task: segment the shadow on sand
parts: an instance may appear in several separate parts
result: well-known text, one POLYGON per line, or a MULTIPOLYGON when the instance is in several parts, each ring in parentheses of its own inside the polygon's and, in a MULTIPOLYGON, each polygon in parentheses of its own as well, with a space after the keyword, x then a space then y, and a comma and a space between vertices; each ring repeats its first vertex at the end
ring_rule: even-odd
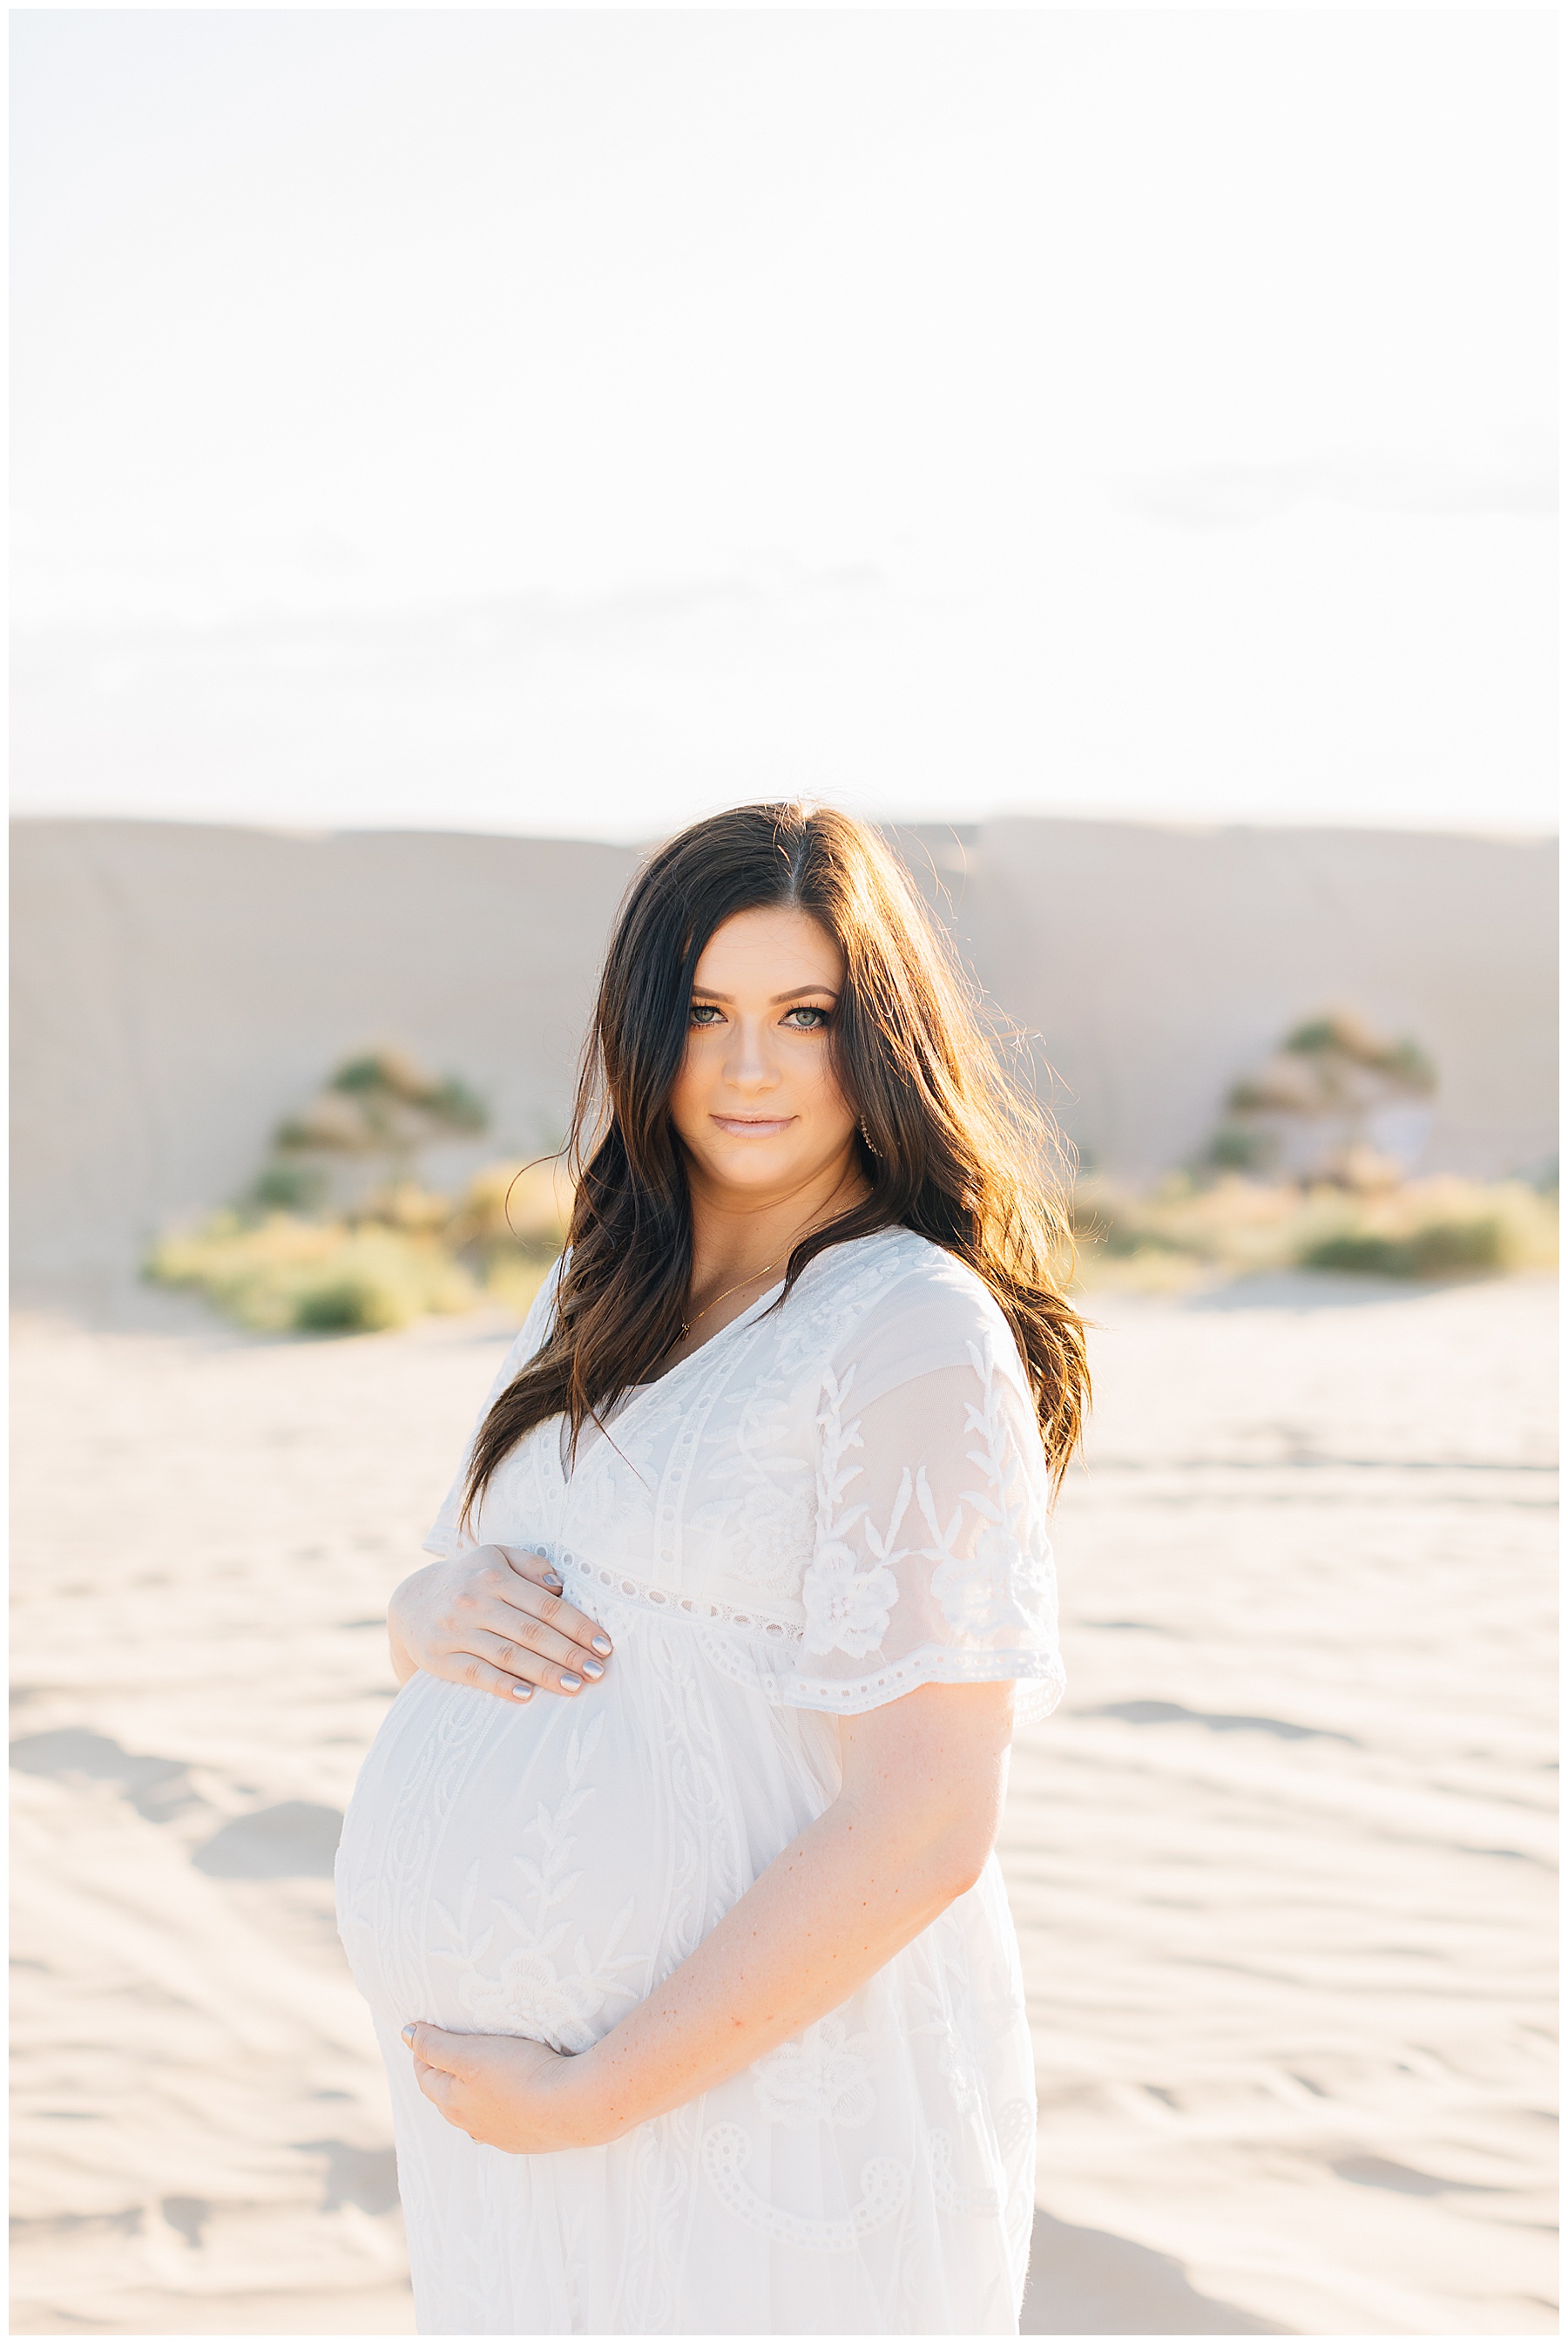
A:
POLYGON ((1116 2235, 1059 2221, 1043 2209, 1036 2209, 1029 2274, 1020 2317, 1020 2333, 1092 2335, 1204 2335, 1290 2333, 1294 2332, 1198 2293, 1175 2258, 1116 2235))

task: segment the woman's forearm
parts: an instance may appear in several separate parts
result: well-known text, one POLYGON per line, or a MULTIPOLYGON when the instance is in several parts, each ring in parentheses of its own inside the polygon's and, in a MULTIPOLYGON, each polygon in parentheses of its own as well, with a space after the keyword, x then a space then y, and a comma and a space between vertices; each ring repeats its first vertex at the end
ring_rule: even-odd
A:
POLYGON ((845 1788, 837 1801, 774 1860, 684 1963, 590 2051, 569 2062, 563 2084, 586 2117, 590 2137, 607 2140, 701 2095, 839 2006, 975 1882, 990 1852, 1000 1815, 1010 1715, 1010 1686, 926 1688, 849 1729, 845 1788))
POLYGON ((783 1852, 670 1977, 572 2067, 571 2096, 587 2105, 592 2137, 608 2140, 703 2094, 838 2006, 944 1910, 970 1881, 956 1863, 920 1864, 902 1873, 873 1829, 834 1806, 783 1852))

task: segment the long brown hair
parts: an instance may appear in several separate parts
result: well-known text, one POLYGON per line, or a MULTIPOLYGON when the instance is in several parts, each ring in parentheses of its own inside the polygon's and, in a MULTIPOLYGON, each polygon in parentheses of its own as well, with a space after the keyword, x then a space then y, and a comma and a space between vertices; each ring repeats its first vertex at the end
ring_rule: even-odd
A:
POLYGON ((798 1242, 788 1260, 783 1301, 809 1261, 831 1246, 900 1225, 934 1241, 978 1272, 1010 1322, 1028 1371, 1054 1482, 1080 1440, 1089 1392, 1083 1323, 1058 1289, 1073 1251, 1050 1127, 981 1022, 974 995, 895 859, 873 831, 838 811, 784 803, 744 805, 692 825, 657 851, 631 884, 610 938, 582 1063, 567 1155, 577 1183, 566 1262, 546 1343, 492 1405, 476 1440, 465 1498, 467 1514, 516 1441, 542 1421, 564 1414, 572 1440, 650 1371, 678 1339, 691 1269, 691 1217, 685 1159, 668 1109, 687 1043, 695 970, 709 939, 733 914, 759 907, 796 906, 819 922, 841 949, 847 973, 830 1033, 837 1079, 859 1120, 867 1198, 798 1242))

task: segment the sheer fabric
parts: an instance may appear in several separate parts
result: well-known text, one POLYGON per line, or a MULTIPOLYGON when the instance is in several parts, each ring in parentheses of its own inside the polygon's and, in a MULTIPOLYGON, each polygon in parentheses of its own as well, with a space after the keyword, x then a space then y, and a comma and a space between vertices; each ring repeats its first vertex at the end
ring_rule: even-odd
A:
MULTIPOLYGON (((779 1308, 777 1288, 665 1377, 628 1395, 568 1466, 559 1420, 536 1429, 502 1463, 469 1530, 458 1527, 461 1471, 426 1544, 445 1558, 488 1539, 540 1551, 616 1643, 607 1679, 571 1702, 538 1695, 525 1708, 417 1673, 393 1703, 352 1798, 337 1864, 340 1930, 387 2055, 420 2330, 433 2333, 1014 2332, 1033 2210, 1034 2081, 1015 1939, 997 1865, 842 2007, 706 2096, 602 2148, 523 2158, 473 2144, 418 2094, 397 2029, 411 2017, 585 2049, 675 1968, 784 1846, 833 1800, 840 1781, 837 1715, 861 1713, 924 1683, 1015 1680, 1020 1715, 1043 1715, 1061 1693, 1043 1454, 1013 1336, 980 1280, 940 1250, 900 1229, 819 1256, 779 1308)), ((501 1367, 491 1399, 545 1338, 552 1282, 501 1367)))

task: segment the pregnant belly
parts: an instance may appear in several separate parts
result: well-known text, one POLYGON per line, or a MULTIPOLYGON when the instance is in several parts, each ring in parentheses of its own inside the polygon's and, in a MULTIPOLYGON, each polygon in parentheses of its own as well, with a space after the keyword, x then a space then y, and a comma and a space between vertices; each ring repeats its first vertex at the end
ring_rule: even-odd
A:
POLYGON ((574 1702, 540 1696, 510 1711, 497 1699, 418 1674, 397 1697, 365 1763, 347 1815, 337 1864, 338 1926, 358 1985, 376 2011, 397 2025, 419 2018, 458 2031, 524 2034, 564 2050, 585 2050, 683 1959, 764 1866, 830 1797, 831 1729, 827 1720, 771 1712, 707 1668, 689 1630, 658 1628, 618 1653, 606 1682, 574 1702))

